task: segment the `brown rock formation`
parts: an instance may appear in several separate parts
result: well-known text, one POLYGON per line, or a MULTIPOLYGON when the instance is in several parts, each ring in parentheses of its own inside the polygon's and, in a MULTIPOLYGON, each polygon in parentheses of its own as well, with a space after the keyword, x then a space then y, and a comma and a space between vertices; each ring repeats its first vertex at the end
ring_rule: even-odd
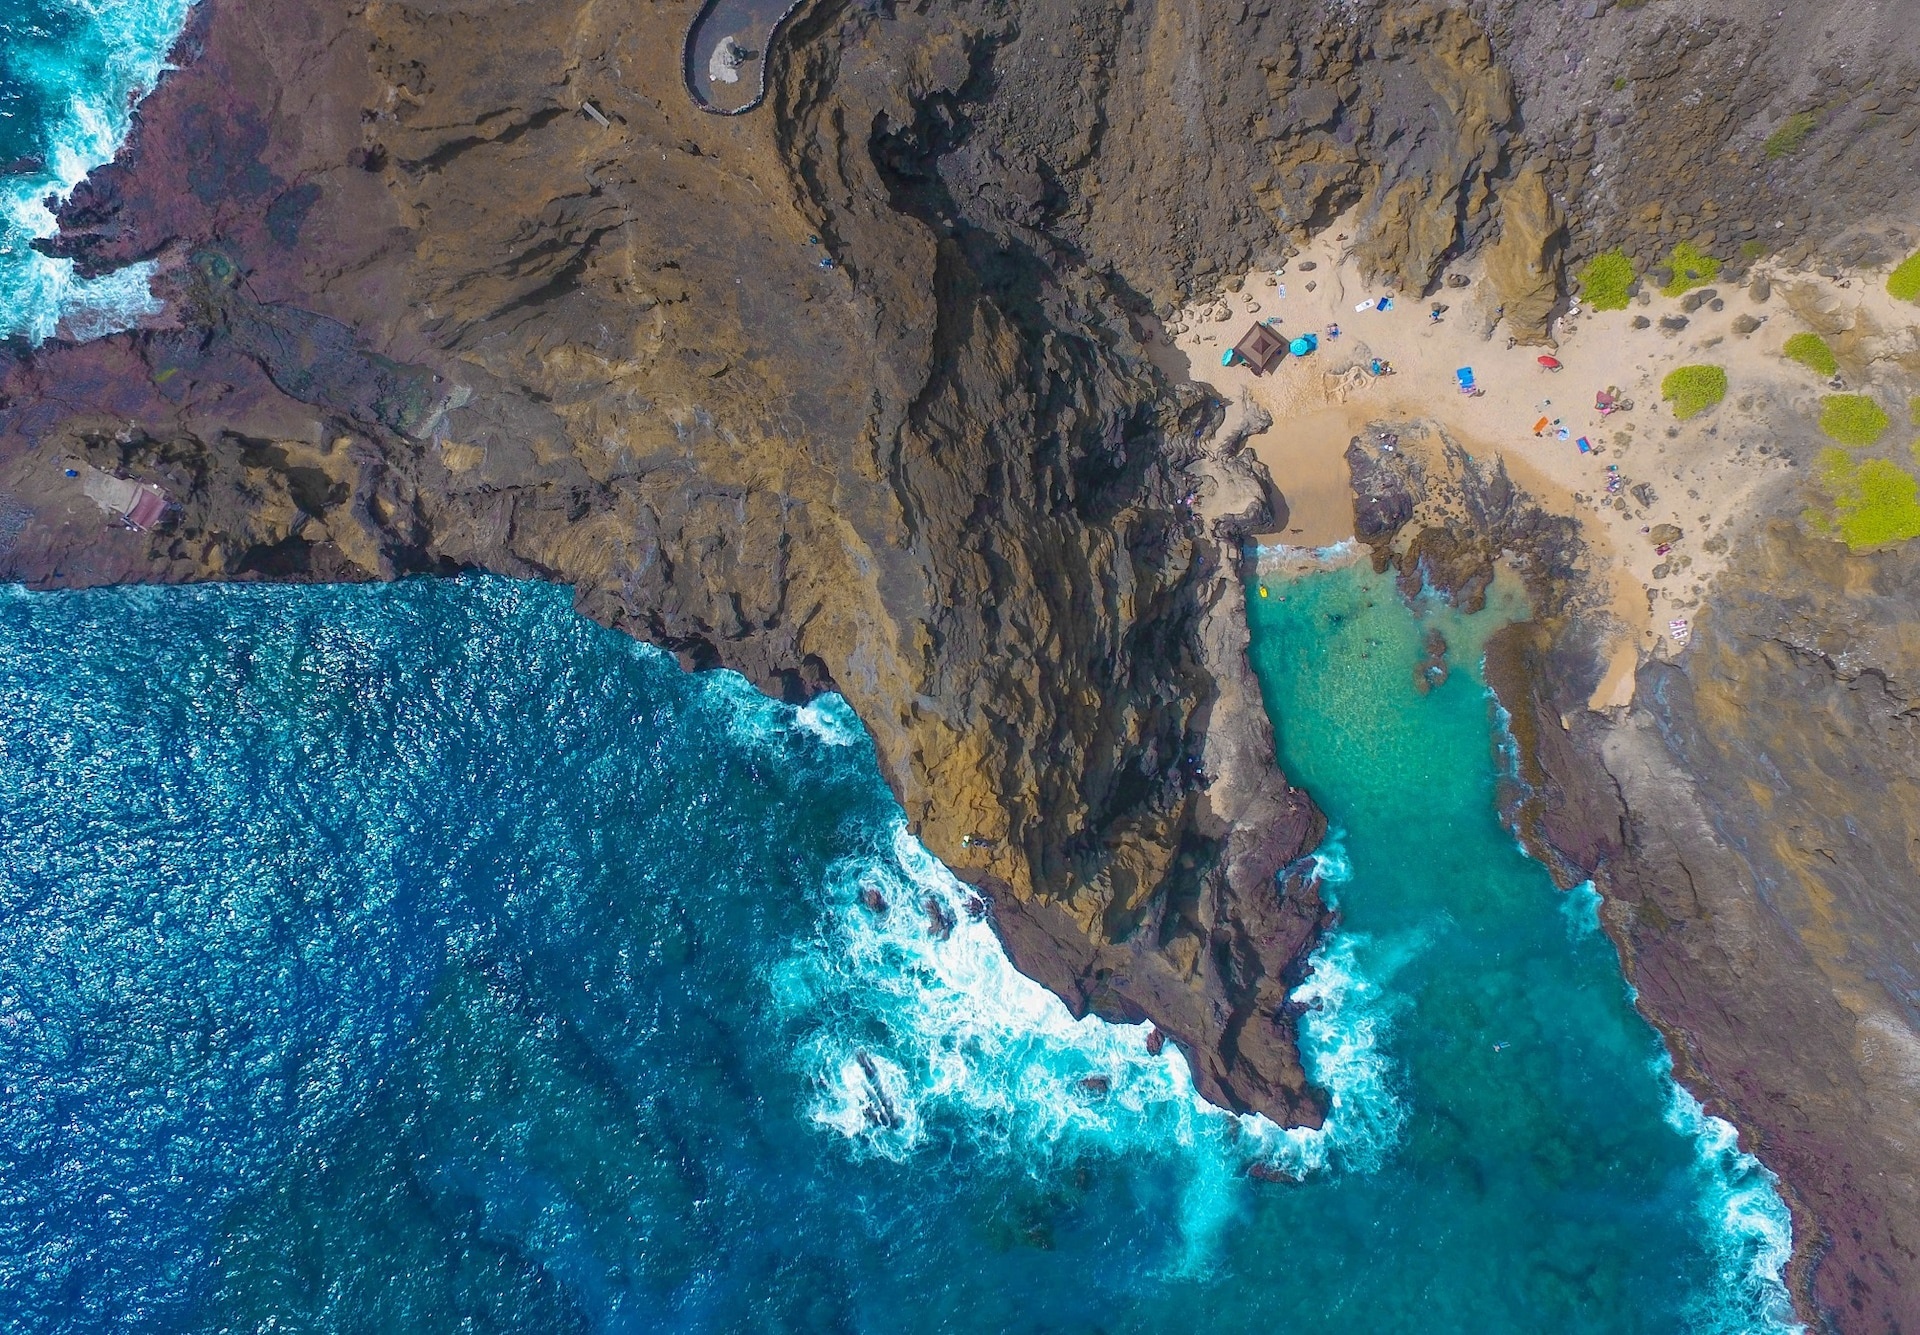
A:
POLYGON ((1920 554, 1910 548, 1859 556, 1782 518, 1763 523, 1737 551, 1683 660, 1643 666, 1633 708, 1614 720, 1584 709, 1602 668, 1600 608, 1585 585, 1578 535, 1570 521, 1542 513, 1500 472, 1449 449, 1445 474, 1356 446, 1350 453, 1360 513, 1384 513, 1394 497, 1445 495, 1464 522, 1403 532, 1413 507, 1370 537, 1378 560, 1396 562, 1411 589, 1423 582, 1473 604, 1502 552, 1519 561, 1541 618, 1500 632, 1488 646, 1488 677, 1509 709, 1524 782, 1511 796, 1517 826, 1564 886, 1592 877, 1606 897, 1605 917, 1646 1014, 1666 1033, 1681 1076, 1782 1179, 1797 1231, 1793 1286, 1819 1329, 1913 1329, 1920 1282, 1920 1141, 1913 1132, 1919 1087, 1920 867, 1914 823, 1920 804, 1920 747, 1914 738, 1912 666, 1920 649, 1920 554))
POLYGON ((1500 236, 1486 249, 1486 275, 1498 296, 1511 332, 1524 343, 1546 342, 1549 320, 1559 299, 1563 230, 1557 209, 1547 191, 1543 171, 1535 164, 1521 170, 1500 197, 1500 236))
MULTIPOLYGON (((1873 211, 1914 211, 1912 43, 1890 40, 1896 15, 1817 0, 1784 25, 1760 4, 1419 5, 992 3, 804 8, 770 57, 768 106, 735 120, 700 114, 680 89, 689 0, 634 7, 482 0, 202 0, 174 73, 143 108, 133 150, 77 192, 50 247, 92 271, 157 259, 169 311, 149 329, 88 344, 6 352, 0 383, 0 576, 47 584, 219 578, 364 579, 468 566, 573 583, 588 614, 794 698, 838 688, 873 730, 884 771, 929 847, 994 894, 1015 957, 1076 1004, 1154 1018, 1188 1049, 1211 1096, 1301 1123, 1319 1118, 1277 1002, 1321 918, 1311 886, 1272 878, 1319 837, 1318 816, 1279 776, 1240 661, 1232 527, 1202 534, 1184 505, 1200 466, 1247 486, 1247 523, 1265 503, 1203 398, 1156 375, 1143 353, 1151 309, 1210 285, 1357 205, 1356 253, 1410 287, 1493 234, 1521 303, 1550 302, 1556 209, 1577 255, 1620 241, 1646 256, 1681 238, 1797 246, 1873 211), (180 510, 157 534, 108 527, 64 467, 90 461, 165 486, 180 510), (1759 146, 1782 116, 1818 107, 1806 153, 1769 159, 1759 146)), ((1511 643, 1544 695, 1514 716, 1539 778, 1529 820, 1564 873, 1617 874, 1633 975, 1694 1079, 1789 1177, 1827 1311, 1849 1330, 1912 1319, 1914 1234, 1879 1174, 1898 1171, 1897 1094, 1878 1017, 1905 1015, 1897 941, 1901 789, 1845 809, 1846 754, 1793 733, 1787 766, 1735 700, 1824 698, 1867 774, 1899 774, 1905 691, 1893 651, 1849 620, 1852 659, 1769 625, 1757 582, 1748 619, 1703 629, 1698 655, 1737 686, 1642 682, 1647 721, 1619 729, 1650 788, 1587 765, 1601 725, 1558 726, 1590 665, 1573 622, 1511 643), (1700 821, 1662 829, 1667 792, 1699 802, 1700 821), (1720 767, 1725 784, 1661 778, 1720 767)), ((1563 580, 1557 539, 1491 479, 1482 504, 1412 559, 1467 582, 1502 544, 1536 551, 1544 579, 1563 580)), ((1900 558, 1834 569, 1807 555, 1810 583, 1894 616, 1900 558)), ((1390 541, 1416 493, 1379 479, 1364 521, 1390 541)))
POLYGON ((40 583, 217 578, 376 578, 469 566, 572 583, 587 613, 793 698, 832 686, 860 711, 917 833, 957 871, 994 892, 1021 963, 1078 1004, 1154 1018, 1187 1048, 1210 1096, 1294 1123, 1320 1120, 1279 1002, 1320 925, 1311 885, 1277 895, 1273 876, 1319 838, 1318 813, 1276 773, 1256 702, 1202 630, 1210 606, 1238 615, 1233 575, 1183 505, 1208 418, 1194 391, 1169 394, 1142 354, 1125 286, 1044 231, 1054 206, 1038 172, 997 161, 993 187, 956 197, 944 175, 995 48, 1011 31, 820 12, 796 22, 794 57, 776 72, 775 115, 720 122, 685 103, 674 58, 685 6, 621 16, 590 8, 216 4, 198 10, 188 64, 145 105, 134 150, 75 194, 55 248, 94 272, 148 256, 161 261, 169 314, 155 329, 13 357, 0 410, 0 485, 32 508, 2 573, 40 583), (160 483, 180 505, 174 523, 155 535, 107 528, 64 469, 83 460, 160 483), (1244 737, 1231 783, 1207 790, 1208 721, 1219 738, 1244 737))
POLYGON ((1912 595, 1920 557, 1909 549, 1859 556, 1777 519, 1742 545, 1682 663, 1643 666, 1633 709, 1613 727, 1587 716, 1568 734, 1557 725, 1553 664, 1515 661, 1506 692, 1530 714, 1529 731, 1554 744, 1533 747, 1542 833, 1574 869, 1596 871, 1609 898, 1608 918, 1648 1015, 1664 1029, 1687 1081, 1748 1134, 1753 1150, 1782 1175, 1796 1219, 1798 1284, 1810 1288, 1819 1322, 1834 1330, 1909 1330, 1920 1324, 1920 1147, 1913 1114, 1920 1091, 1920 1015, 1914 981, 1920 974, 1920 861, 1914 823, 1920 804, 1920 753, 1912 723, 1920 613, 1912 595))

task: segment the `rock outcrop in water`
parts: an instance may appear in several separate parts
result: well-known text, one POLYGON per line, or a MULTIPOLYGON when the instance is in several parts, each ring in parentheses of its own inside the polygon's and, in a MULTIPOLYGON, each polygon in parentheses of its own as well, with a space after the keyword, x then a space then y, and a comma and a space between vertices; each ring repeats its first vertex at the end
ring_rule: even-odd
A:
MULTIPOLYGON (((1357 205, 1355 249, 1383 275, 1420 289, 1452 255, 1499 239, 1490 259, 1507 300, 1544 322, 1574 259, 1616 242, 1650 260, 1679 238, 1728 254, 1743 242, 1804 247, 1831 225, 1912 204, 1919 79, 1894 15, 1806 7, 966 3, 801 10, 770 59, 768 106, 728 121, 699 113, 681 93, 680 50, 694 7, 206 0, 123 160, 93 176, 48 244, 90 273, 151 259, 167 313, 139 333, 9 354, 0 380, 0 575, 46 585, 199 578, 372 579, 466 567, 567 582, 588 614, 790 697, 832 687, 872 730, 884 771, 931 849, 983 887, 1021 965, 1079 1005, 1153 1017, 1194 1056, 1202 1087, 1218 1100, 1301 1123, 1319 1118, 1278 1000, 1310 947, 1322 913, 1309 881, 1273 877, 1311 847, 1321 825, 1270 764, 1230 557, 1241 527, 1201 533, 1186 505, 1197 469, 1245 491, 1244 524, 1257 527, 1268 489, 1236 459, 1213 404, 1154 371, 1145 354, 1156 311, 1357 205), (162 485, 178 510, 153 534, 108 527, 66 468, 94 464, 162 485), (1792 152, 1761 147, 1790 115, 1808 121, 1792 152)), ((1723 1099, 1787 1176, 1822 1251, 1816 1291, 1848 1329, 1900 1313, 1915 1237, 1876 1178, 1882 1143, 1777 1133, 1816 1069, 1740 1081, 1748 1048, 1703 1038, 1799 1034, 1825 1045, 1846 1018, 1812 992, 1802 1010, 1759 1004, 1826 973, 1789 951, 1763 976, 1678 948, 1651 909, 1635 913, 1629 962, 1693 1076, 1723 1099)), ((1566 869, 1621 863, 1624 900, 1672 910, 1680 864, 1583 768, 1578 736, 1528 726, 1566 869)), ((1740 689, 1799 693, 1810 682, 1896 737, 1858 662, 1796 649, 1740 689)), ((1768 751, 1731 733, 1687 751, 1685 713, 1650 716, 1637 745, 1745 774, 1768 751)), ((1474 568, 1472 532, 1423 540, 1428 567, 1474 568)), ((1710 809, 1757 820, 1751 784, 1702 790, 1710 809)), ((1580 655, 1551 634, 1536 681, 1578 676, 1580 655)), ((1802 873, 1841 836, 1796 836, 1775 853, 1802 873)), ((1861 924, 1892 910, 1867 883, 1842 902, 1861 924)), ((1765 648, 1766 596, 1728 633, 1765 648)), ((1386 493, 1369 521, 1383 534, 1404 508, 1386 493)), ((1643 700, 1680 700, 1671 682, 1643 682, 1643 700)), ((1476 522, 1523 522, 1497 499, 1476 522)))

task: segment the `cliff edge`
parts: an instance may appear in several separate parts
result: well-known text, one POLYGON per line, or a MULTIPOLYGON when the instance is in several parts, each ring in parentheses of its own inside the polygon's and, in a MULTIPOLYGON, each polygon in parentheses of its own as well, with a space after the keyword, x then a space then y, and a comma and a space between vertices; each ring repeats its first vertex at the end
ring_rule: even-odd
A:
MULTIPOLYGON (((571 583, 586 614, 793 699, 833 688, 858 710, 918 836, 957 872, 990 891, 1014 958, 1078 1007, 1155 1020, 1185 1047, 1208 1097, 1297 1125, 1321 1119, 1281 1001, 1319 931, 1323 911, 1299 860, 1320 837, 1320 816, 1280 775, 1244 662, 1235 550, 1274 501, 1212 401, 1156 372, 1146 349, 1176 305, 1354 210, 1354 254, 1408 291, 1428 288, 1451 258, 1486 246, 1515 313, 1541 328, 1566 298, 1562 266, 1617 243, 1649 263, 1675 241, 1809 255, 1826 230, 1920 198, 1920 79, 1892 15, 1819 0, 1783 26, 1759 3, 1310 5, 1305 3, 810 4, 768 55, 766 106, 741 118, 703 115, 682 92, 680 58, 691 0, 609 9, 569 0, 201 0, 170 76, 142 107, 129 151, 74 192, 47 247, 94 273, 151 260, 165 313, 104 340, 7 349, 0 363, 0 576, 41 586, 210 579, 362 580, 470 568, 571 583), (159 487, 169 517, 139 529, 104 522, 99 476, 159 487)), ((1895 1310, 1912 1234, 1890 1268, 1823 1269, 1822 1312, 1852 1329, 1895 1310)), ((1635 946, 1628 959, 1645 997, 1656 957, 1711 1005, 1738 1011, 1753 994, 1741 977, 1635 946)), ((1783 649, 1774 689, 1794 691, 1815 660, 1783 649)), ((1648 902, 1675 893, 1669 862, 1647 855, 1648 902)), ((1703 1060, 1745 1128, 1760 1114, 1703 1060)))

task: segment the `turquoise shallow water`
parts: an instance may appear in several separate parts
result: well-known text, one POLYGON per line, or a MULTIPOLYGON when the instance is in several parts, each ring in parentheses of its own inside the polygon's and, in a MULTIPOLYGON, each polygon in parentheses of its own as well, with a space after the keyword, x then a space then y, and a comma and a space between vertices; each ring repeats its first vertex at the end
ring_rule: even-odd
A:
POLYGON ((59 332, 84 338, 127 326, 155 306, 146 286, 152 267, 144 263, 92 281, 77 279, 69 262, 47 259, 31 249, 30 240, 53 231, 53 215, 44 202, 50 194, 62 197, 94 167, 110 159, 127 133, 131 103, 155 85, 188 9, 188 0, 10 0, 0 8, 0 185, 0 336, 23 335, 37 343, 59 332))
MULTIPOLYGON (((214 588, 43 596, 0 590, 0 1330, 11 1331, 1341 1331, 1753 1331, 1778 1329, 1786 1218, 1763 1175, 1672 1085, 1583 894, 1559 895, 1494 818, 1499 734, 1471 665, 1485 628, 1436 613, 1466 670, 1426 696, 1412 689, 1423 626, 1364 569, 1342 569, 1253 600, 1254 646, 1290 772, 1323 802, 1340 832, 1320 856, 1346 917, 1299 997, 1308 1066, 1335 1096, 1327 1131, 1289 1134, 1200 1104, 1177 1053, 1148 1054, 1143 1029, 1080 1020, 1011 969, 965 891, 905 835, 859 723, 832 698, 796 712, 578 620, 563 591, 486 579, 347 589, 214 588), (919 905, 931 895, 959 926, 938 940, 919 905), (1256 1160, 1300 1177, 1291 1187, 1250 1180, 1256 1160)), ((24 246, 51 222, 38 201, 113 152, 130 94, 153 83, 185 5, 21 0, 0 15, 0 162, 42 160, 0 183, 0 332, 97 332, 138 314, 144 273, 83 285, 24 246)))
POLYGON ((1556 893, 1491 814, 1498 763, 1485 694, 1467 672, 1425 697, 1411 689, 1420 628, 1383 586, 1349 569, 1255 604, 1257 649, 1295 773, 1315 788, 1345 835, 1326 855, 1347 920, 1303 994, 1310 1063, 1339 1099, 1330 1132, 1286 1134, 1200 1105, 1176 1054, 1148 1055, 1142 1029, 1081 1021, 1011 970, 961 888, 906 837, 860 726, 835 699, 796 712, 578 619, 562 590, 486 579, 329 589, 247 587, 0 597, 0 1329, 21 1331, 214 1330, 1177 1331, 1726 1331, 1766 1329, 1784 1228, 1766 1184, 1678 1102, 1583 900, 1556 893), (916 906, 933 894, 961 925, 943 942, 916 906), (1256 1157, 1301 1174, 1297 1187, 1250 1180, 1256 1157), (872 886, 892 905, 878 918, 859 899, 872 886))

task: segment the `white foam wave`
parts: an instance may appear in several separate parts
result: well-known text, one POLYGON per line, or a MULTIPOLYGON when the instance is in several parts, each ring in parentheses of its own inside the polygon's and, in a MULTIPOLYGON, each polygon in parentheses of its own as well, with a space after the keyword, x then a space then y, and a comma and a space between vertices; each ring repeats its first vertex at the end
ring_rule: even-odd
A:
MULTIPOLYGON (((1331 1168, 1371 1171, 1396 1141, 1404 1116, 1383 1046, 1388 1014, 1381 991, 1359 963, 1366 940, 1338 933, 1315 953, 1313 974, 1293 995, 1307 1007, 1299 1027, 1307 1073, 1329 1094, 1330 1115, 1321 1129, 1281 1128, 1262 1116, 1229 1114, 1201 1098, 1178 1046, 1153 1041, 1153 1026, 1074 1017, 1061 1000, 1014 969, 976 896, 900 825, 883 856, 848 859, 830 877, 827 921, 821 936, 781 966, 770 980, 776 1012, 807 1031, 795 1057, 814 1087, 809 1116, 846 1139, 853 1154, 902 1162, 960 1141, 1001 1153, 1040 1176, 1064 1159, 1088 1153, 1177 1158, 1181 1172, 1180 1267, 1205 1267, 1221 1232, 1239 1211, 1250 1173, 1296 1179, 1331 1168)), ((1323 875, 1336 881, 1348 875, 1344 851, 1335 837, 1315 857, 1323 875)))
POLYGON ((828 745, 838 747, 853 745, 865 738, 865 731, 856 714, 840 695, 826 693, 794 712, 794 721, 796 725, 828 745))
POLYGON ((1350 563, 1362 554, 1362 549, 1356 539, 1348 538, 1330 545, 1317 547, 1286 544, 1252 544, 1251 549, 1256 568, 1260 573, 1282 575, 1342 566, 1350 563))
POLYGON ((1805 1327, 1796 1322, 1783 1275, 1792 1253, 1791 1217, 1778 1192, 1777 1177, 1753 1156, 1739 1150, 1737 1130, 1725 1120, 1711 1115, 1673 1077, 1670 1057, 1664 1053, 1654 1062, 1655 1075, 1666 1082, 1669 1092, 1665 1121, 1697 1146, 1694 1172, 1699 1185, 1703 1223, 1714 1243, 1718 1282, 1714 1297, 1693 1313, 1695 1330, 1716 1335, 1804 1332, 1805 1327))
POLYGON ((1566 922, 1569 935, 1575 939, 1598 934, 1600 930, 1600 914, 1602 898, 1591 880, 1586 880, 1562 892, 1559 909, 1566 922))
POLYGON ((52 235, 57 222, 45 198, 63 200, 90 171, 113 158, 126 138, 133 105, 158 82, 190 7, 189 0, 110 0, 106 4, 73 0, 67 7, 76 29, 59 54, 23 53, 12 72, 34 87, 48 105, 64 105, 65 113, 50 130, 50 142, 41 171, 0 179, 0 334, 23 334, 36 344, 58 333, 85 339, 128 327, 160 308, 148 287, 154 266, 144 263, 90 281, 77 277, 71 262, 42 255, 28 247, 27 239, 52 235))

